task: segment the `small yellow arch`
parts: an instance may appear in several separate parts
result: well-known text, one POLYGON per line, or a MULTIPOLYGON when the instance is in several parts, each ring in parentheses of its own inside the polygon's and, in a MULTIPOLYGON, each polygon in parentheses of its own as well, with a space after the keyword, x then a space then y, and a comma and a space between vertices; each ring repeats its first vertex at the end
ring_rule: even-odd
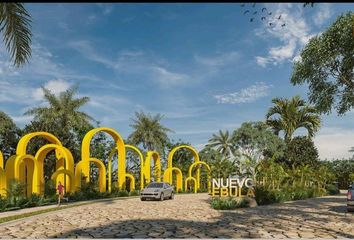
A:
POLYGON ((0 193, 1 197, 6 196, 7 194, 6 190, 7 188, 7 181, 6 174, 4 170, 5 169, 0 168, 0 193))
MULTIPOLYGON (((210 166, 206 163, 202 161, 198 161, 200 162, 196 162, 190 165, 188 173, 188 177, 187 177, 185 185, 186 183, 187 185, 187 179, 190 179, 192 176, 192 172, 193 168, 194 168, 199 165, 203 165, 207 168, 208 172, 208 183, 207 181, 208 187, 208 191, 211 192, 211 171, 210 166)), ((198 187, 198 184, 196 189, 195 187, 195 192, 200 188, 200 184, 198 187)), ((194 178, 196 181, 196 183, 198 183, 198 179, 194 178)), ((197 172, 199 170, 198 168, 197 172)))
POLYGON ((188 187, 188 183, 189 181, 193 181, 194 187, 194 192, 197 193, 197 181, 194 177, 190 176, 186 178, 185 183, 185 191, 187 191, 188 187))
POLYGON ((90 158, 87 160, 81 160, 77 165, 75 169, 75 189, 79 189, 81 186, 81 174, 83 170, 83 166, 86 166, 88 161, 89 163, 91 162, 95 163, 99 170, 99 188, 100 192, 105 192, 106 190, 106 170, 105 166, 101 160, 94 158, 90 158))
POLYGON ((14 179, 27 184, 27 196, 31 196, 32 193, 40 194, 40 180, 38 174, 38 167, 36 159, 31 155, 27 154, 26 155, 16 156, 15 160, 14 161, 14 179), (26 169, 27 173, 25 174, 26 169))
POLYGON ((55 171, 51 177, 51 178, 55 183, 59 175, 63 174, 68 176, 70 179, 70 181, 68 181, 65 183, 69 186, 64 185, 67 193, 74 191, 75 189, 74 185, 75 177, 73 172, 69 170, 64 169, 60 169, 60 170, 55 171))
POLYGON ((2 152, 0 150, 0 168, 3 169, 4 169, 4 161, 2 152))
POLYGON ((155 182, 161 182, 161 162, 159 153, 155 151, 148 151, 147 154, 146 159, 145 157, 143 176, 143 186, 141 189, 145 187, 145 184, 149 184, 151 181, 151 173, 150 169, 151 165, 151 159, 155 160, 154 161, 154 176, 155 182))
MULTIPOLYGON (((168 156, 168 168, 171 168, 172 166, 172 162, 174 154, 179 150, 183 148, 187 149, 192 153, 194 160, 195 164, 196 162, 200 162, 200 159, 197 150, 191 146, 187 145, 181 145, 172 149, 168 156)), ((196 174, 197 184, 198 189, 200 184, 200 182, 199 184, 200 178, 200 172, 198 169, 196 174)), ((167 175, 167 179, 170 179, 170 177, 171 176, 167 175)), ((168 182, 170 182, 169 180, 168 182)))
POLYGON ((130 180, 130 191, 134 191, 135 189, 135 181, 134 176, 130 174, 126 174, 126 178, 129 178, 130 180))
MULTIPOLYGON (((57 154, 58 152, 61 157, 56 161, 56 170, 66 169, 72 172, 74 172, 74 160, 72 155, 70 151, 66 148, 62 146, 54 144, 47 144, 43 146, 36 152, 35 159, 37 160, 38 168, 38 173, 40 180, 40 191, 44 193, 44 160, 48 153, 54 150, 57 154)), ((65 173, 64 175, 59 177, 60 178, 56 178, 57 182, 60 181, 66 184, 63 185, 70 185, 71 178, 67 176, 65 180, 64 179, 65 173)))
POLYGON ((83 174, 87 177, 87 181, 89 181, 89 170, 90 166, 89 162, 90 156, 90 145, 91 141, 95 134, 99 132, 104 132, 112 136, 116 144, 117 151, 119 152, 118 157, 118 166, 119 172, 117 182, 118 180, 118 186, 121 190, 125 182, 126 165, 125 161, 126 159, 125 149, 125 145, 123 139, 118 132, 111 128, 103 127, 99 127, 101 128, 96 128, 89 131, 85 136, 82 143, 82 160, 80 161, 84 161, 83 165, 82 166, 82 170, 83 174))
POLYGON ((182 190, 183 181, 183 177, 182 173, 180 169, 176 167, 171 167, 173 168, 167 168, 164 173, 164 177, 163 178, 165 182, 169 182, 172 186, 172 175, 175 170, 176 174, 177 179, 176 186, 176 191, 182 190))

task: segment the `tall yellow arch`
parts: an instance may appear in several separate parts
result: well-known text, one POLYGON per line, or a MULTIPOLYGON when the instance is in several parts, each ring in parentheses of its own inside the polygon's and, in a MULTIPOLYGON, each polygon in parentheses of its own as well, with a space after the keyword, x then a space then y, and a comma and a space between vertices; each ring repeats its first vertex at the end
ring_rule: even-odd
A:
POLYGON ((4 164, 3 155, 1 151, 0 152, 0 195, 2 196, 6 196, 7 183, 6 174, 4 168, 4 164))
MULTIPOLYGON (((17 145, 16 151, 16 155, 26 155, 27 153, 27 147, 29 143, 33 138, 38 137, 42 137, 49 141, 50 143, 60 145, 58 146, 62 146, 62 144, 58 138, 52 134, 51 134, 47 132, 35 132, 27 134, 20 139, 17 145)), ((60 154, 55 157, 60 158, 60 154)))
POLYGON ((182 190, 183 181, 183 177, 182 173, 180 169, 176 167, 171 167, 173 168, 167 168, 164 173, 164 177, 163 178, 165 182, 168 182, 170 178, 171 180, 170 184, 172 184, 172 174, 174 171, 177 172, 176 177, 177 177, 176 188, 177 191, 182 190))
MULTIPOLYGON (((196 193, 198 188, 200 188, 200 184, 198 187, 198 179, 192 177, 192 172, 193 168, 199 165, 203 165, 207 168, 208 172, 208 183, 207 181, 208 187, 208 191, 211 192, 211 171, 210 166, 206 163, 202 161, 198 161, 200 162, 196 162, 190 165, 188 173, 188 177, 187 177, 185 182, 185 186, 187 186, 188 181, 192 179, 194 179, 193 181, 195 182, 196 186, 194 188, 195 193, 196 193)), ((197 172, 199 170, 198 168, 197 172)))
POLYGON ((104 132, 112 136, 116 144, 116 147, 119 153, 118 156, 118 180, 117 178, 118 184, 118 188, 122 189, 125 183, 126 172, 125 167, 126 169, 125 157, 126 159, 125 149, 125 145, 123 139, 118 132, 111 128, 103 127, 99 127, 101 128, 96 128, 89 131, 85 136, 82 143, 82 160, 80 160, 85 162, 81 164, 83 164, 82 167, 82 173, 87 177, 87 181, 89 181, 89 172, 90 166, 89 162, 90 156, 90 144, 92 139, 96 133, 100 132, 104 132))
POLYGON ((145 184, 149 184, 151 181, 151 170, 150 172, 151 164, 151 159, 155 160, 154 161, 154 178, 156 182, 161 182, 161 161, 159 153, 155 151, 148 151, 147 154, 146 159, 145 157, 143 176, 143 187, 141 188, 144 188, 145 184))
POLYGON ((86 167, 87 163, 89 164, 91 162, 95 163, 99 170, 99 188, 100 192, 105 192, 106 190, 106 170, 105 166, 101 160, 94 158, 90 158, 86 160, 82 160, 76 165, 75 172, 75 190, 79 189, 81 186, 81 175, 83 167, 86 167))
MULTIPOLYGON (((183 148, 187 149, 192 153, 195 163, 200 161, 199 155, 196 149, 191 146, 187 145, 181 145, 172 149, 168 156, 168 168, 172 168, 172 162, 174 154, 179 150, 183 148)), ((199 168, 196 173, 197 186, 199 189, 200 183, 200 173, 199 168)), ((167 177, 166 181, 168 181, 171 185, 172 183, 172 179, 170 175, 167 175, 167 177)))
POLYGON ((190 176, 186 178, 185 183, 185 191, 187 191, 188 187, 188 183, 189 181, 193 181, 194 186, 193 188, 195 193, 197 193, 197 182, 196 178, 195 178, 191 176, 190 176))
MULTIPOLYGON (((54 150, 55 151, 61 156, 56 162, 56 170, 60 170, 65 169, 71 171, 69 172, 74 172, 74 160, 72 155, 70 151, 66 148, 62 146, 54 144, 47 144, 43 146, 37 151, 37 152, 35 156, 38 166, 38 173, 40 181, 40 186, 39 186, 41 193, 44 193, 44 160, 48 153, 54 150)), ((56 182, 60 181, 66 185, 70 186, 70 180, 71 182, 74 178, 67 176, 65 174, 61 175, 57 178, 54 178, 58 181, 56 182)))
MULTIPOLYGON (((116 147, 111 150, 111 151, 108 158, 108 191, 111 192, 112 184, 112 163, 114 154, 117 152, 117 148, 116 147)), ((124 149, 128 149, 138 154, 140 161, 140 167, 141 171, 140 175, 140 179, 142 178, 142 174, 144 164, 143 160, 143 156, 140 150, 136 147, 132 145, 126 144, 124 149)), ((123 174, 131 180, 130 183, 130 189, 132 189, 132 178, 133 176, 131 174, 120 172, 117 173, 119 174, 123 174)), ((133 178, 134 184, 133 191, 135 188, 135 179, 133 178)), ((119 151, 118 154, 119 156, 119 151)))

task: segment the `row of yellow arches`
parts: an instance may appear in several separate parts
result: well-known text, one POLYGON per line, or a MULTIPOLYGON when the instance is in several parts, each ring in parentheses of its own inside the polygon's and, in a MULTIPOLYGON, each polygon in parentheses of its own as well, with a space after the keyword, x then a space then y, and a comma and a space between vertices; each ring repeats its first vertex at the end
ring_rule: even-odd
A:
MULTIPOLYGON (((86 134, 83 140, 81 152, 82 156, 81 160, 74 167, 74 160, 70 151, 62 145, 58 138, 51 134, 46 132, 36 132, 28 134, 22 137, 19 142, 16 149, 16 153, 7 160, 5 168, 2 154, 0 151, 0 193, 2 196, 6 195, 7 184, 13 179, 27 184, 27 195, 29 196, 33 193, 44 195, 44 161, 46 157, 51 151, 55 151, 56 161, 56 170, 50 179, 57 181, 65 182, 66 192, 72 192, 80 189, 82 176, 86 176, 86 181, 90 181, 90 163, 94 163, 98 167, 99 173, 99 191, 104 192, 112 190, 112 161, 114 155, 118 153, 118 169, 117 180, 114 184, 120 189, 125 189, 126 178, 130 179, 130 190, 135 190, 135 181, 134 176, 126 172, 126 150, 134 151, 140 157, 140 189, 144 188, 146 184, 150 183, 151 177, 150 168, 152 159, 154 162, 154 181, 161 182, 161 163, 159 154, 154 151, 148 151, 145 159, 139 149, 131 145, 126 145, 118 132, 110 128, 102 127, 93 129, 86 134), (90 145, 92 138, 99 132, 104 132, 112 136, 116 144, 109 156, 108 169, 108 188, 106 182, 106 168, 103 162, 90 154, 90 145), (41 147, 34 156, 27 153, 27 147, 30 141, 36 137, 42 137, 51 142, 41 147)), ((195 193, 200 187, 200 169, 198 168, 193 176, 193 169, 199 165, 204 165, 208 172, 208 187, 210 192, 210 167, 204 162, 200 161, 198 153, 193 147, 186 145, 182 145, 173 149, 168 156, 168 164, 163 175, 163 180, 172 184, 172 176, 176 173, 176 190, 186 189, 189 182, 193 183, 195 193), (178 167, 173 167, 172 160, 175 153, 182 148, 188 149, 193 154, 194 162, 189 168, 188 174, 183 187, 183 176, 181 171, 178 167)))

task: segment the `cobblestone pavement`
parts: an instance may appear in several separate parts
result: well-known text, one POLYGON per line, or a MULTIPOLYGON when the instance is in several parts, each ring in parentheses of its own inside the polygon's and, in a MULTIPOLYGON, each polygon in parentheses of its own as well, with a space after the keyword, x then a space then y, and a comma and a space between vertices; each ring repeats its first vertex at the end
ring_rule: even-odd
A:
POLYGON ((346 201, 345 196, 331 196, 320 198, 231 211, 217 211, 210 208, 207 194, 177 195, 174 200, 166 200, 162 202, 154 201, 146 201, 142 202, 138 199, 115 200, 91 204, 35 216, 0 225, 0 238, 103 238, 212 238, 216 237, 227 238, 340 238, 354 238, 354 215, 346 212, 346 201))

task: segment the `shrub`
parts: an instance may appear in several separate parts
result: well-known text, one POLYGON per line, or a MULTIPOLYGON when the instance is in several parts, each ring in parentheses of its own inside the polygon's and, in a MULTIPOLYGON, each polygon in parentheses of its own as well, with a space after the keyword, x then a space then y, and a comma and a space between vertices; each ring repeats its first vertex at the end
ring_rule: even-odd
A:
POLYGON ((49 181, 45 182, 44 192, 44 196, 49 198, 56 195, 56 189, 55 182, 52 180, 47 180, 49 181))
POLYGON ((326 190, 327 194, 332 195, 340 194, 339 193, 340 191, 339 190, 335 185, 331 184, 329 185, 327 185, 326 190))
POLYGON ((132 190, 134 191, 130 191, 129 194, 131 196, 139 196, 139 191, 137 190, 132 190))
POLYGON ((125 190, 120 190, 117 195, 119 197, 125 197, 129 196, 129 193, 125 190))
POLYGON ((217 210, 231 210, 239 208, 248 207, 249 205, 248 201, 246 199, 242 199, 238 201, 237 200, 237 199, 230 197, 226 198, 222 198, 216 197, 218 198, 213 198, 211 201, 211 207, 217 210))

